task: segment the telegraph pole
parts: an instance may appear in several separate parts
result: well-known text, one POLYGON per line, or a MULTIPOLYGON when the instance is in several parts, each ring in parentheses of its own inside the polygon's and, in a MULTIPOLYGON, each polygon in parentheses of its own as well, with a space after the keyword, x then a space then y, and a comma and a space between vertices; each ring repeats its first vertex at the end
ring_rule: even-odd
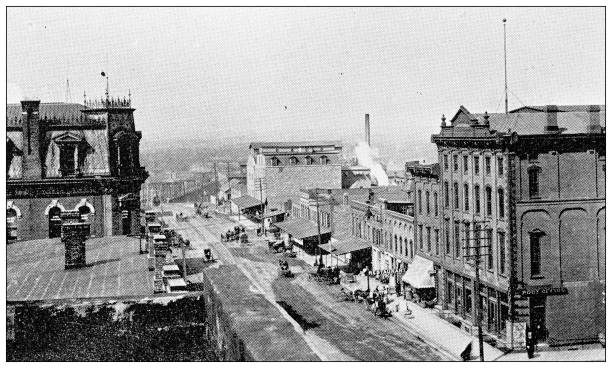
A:
POLYGON ((323 264, 322 252, 320 248, 321 242, 321 231, 320 224, 319 207, 318 188, 315 188, 316 212, 317 210, 317 220, 318 240, 318 244, 319 250, 318 248, 319 256, 319 264, 323 264))
POLYGON ((506 18, 503 19, 504 35, 504 69, 505 89, 505 113, 508 114, 508 95, 507 76, 507 57, 506 50, 507 52, 506 43, 506 18))
MULTIPOLYGON (((479 234, 475 234, 475 238, 466 238, 466 243, 465 248, 469 254, 463 256, 466 258, 474 260, 475 274, 474 296, 476 307, 476 320, 478 331, 479 351, 480 361, 484 361, 483 335, 482 328, 482 310, 480 300, 480 272, 481 256, 488 256, 491 251, 491 240, 487 234, 484 238, 479 234), (469 240, 474 240, 478 242, 472 247, 469 246, 469 240), (486 248, 488 253, 481 253, 481 248, 486 248), (484 246, 480 244, 480 240, 485 240, 485 244, 484 246), (474 254, 469 250, 474 249, 474 254)), ((486 221, 474 221, 474 232, 476 232, 477 224, 489 223, 486 221)), ((487 232, 487 227, 481 229, 478 225, 478 232, 483 231, 487 232)))
POLYGON ((262 178, 259 178, 259 190, 260 194, 261 210, 261 234, 264 234, 264 205, 262 197, 262 178))

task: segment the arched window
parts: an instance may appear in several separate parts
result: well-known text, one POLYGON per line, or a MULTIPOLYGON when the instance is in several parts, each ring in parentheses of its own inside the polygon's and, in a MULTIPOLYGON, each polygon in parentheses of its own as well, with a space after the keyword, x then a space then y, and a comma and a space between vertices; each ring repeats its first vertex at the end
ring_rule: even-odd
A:
POLYGON ((414 240, 410 240, 409 242, 410 254, 410 258, 413 258, 414 256, 414 251, 413 246, 414 248, 413 241, 414 240))
POLYGON ((280 166, 281 163, 280 160, 276 157, 275 156, 271 158, 271 165, 274 166, 280 166))
POLYGON ((417 192, 418 213, 421 214, 422 214, 422 191, 419 189, 417 192))
POLYGON ((468 184, 464 184, 464 210, 467 211, 469 210, 469 186, 468 184))
POLYGON ((396 234, 394 237, 394 248, 397 249, 398 242, 398 238, 396 234))
POLYGON ((532 278, 540 277, 542 273, 541 263, 542 243, 542 238, 544 237, 545 233, 538 229, 536 229, 529 233, 530 247, 530 269, 532 278))
POLYGON ((499 188, 498 191, 498 214, 500 218, 504 218, 505 214, 504 205, 504 190, 501 188, 499 188))
POLYGON ((459 186, 457 182, 456 181, 453 185, 454 197, 454 207, 455 209, 459 209, 459 186))
POLYGON ((425 192, 426 204, 426 214, 429 215, 430 215, 430 192, 428 191, 425 192))
POLYGON ((320 157, 320 164, 322 165, 326 165, 330 163, 330 161, 328 157, 324 155, 320 157))
POLYGON ((49 238, 55 238, 61 236, 61 218, 60 218, 62 210, 60 207, 56 206, 49 209, 48 214, 48 230, 49 238))
POLYGON ((475 213, 480 213, 480 187, 477 183, 474 187, 474 207, 475 213))
POLYGON ((289 160, 289 164, 292 165, 297 165, 299 161, 298 161, 297 157, 293 156, 291 156, 289 160))
POLYGON ((314 159, 310 156, 306 156, 306 164, 309 165, 313 165, 314 163, 314 159))
POLYGON ((444 204, 445 208, 449 208, 450 204, 449 199, 449 184, 448 182, 444 182, 444 189, 443 187, 444 194, 443 192, 444 198, 444 204))
POLYGON ((434 206, 434 216, 438 217, 438 196, 437 192, 434 192, 433 196, 434 206))
POLYGON ((491 188, 487 186, 485 190, 486 202, 486 215, 488 216, 492 216, 492 192, 491 188))
POLYGON ((404 240, 404 256, 407 257, 408 257, 408 242, 406 238, 404 240))
POLYGON ((79 211, 82 220, 88 220, 91 213, 91 211, 89 207, 84 205, 84 206, 79 207, 78 211, 79 211))

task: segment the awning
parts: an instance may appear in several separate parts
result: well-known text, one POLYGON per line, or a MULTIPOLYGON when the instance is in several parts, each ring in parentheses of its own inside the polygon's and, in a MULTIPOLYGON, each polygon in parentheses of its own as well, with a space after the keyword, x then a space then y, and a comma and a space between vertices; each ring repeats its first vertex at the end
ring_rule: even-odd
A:
POLYGON ((408 269, 402 278, 402 281, 409 284, 413 287, 417 289, 428 288, 433 288, 435 287, 433 278, 431 274, 434 273, 433 262, 429 260, 418 255, 416 255, 413 260, 408 266, 408 269))
POLYGON ((244 195, 242 196, 237 198, 233 198, 230 200, 240 208, 244 209, 253 207, 262 206, 262 202, 259 200, 255 198, 248 195, 244 195))
MULTIPOLYGON (((277 210, 279 209, 271 211, 265 212, 264 211, 263 218, 268 218, 277 216, 282 214, 286 214, 286 212, 282 210, 277 210)), ((256 216, 257 219, 261 219, 263 217, 261 216, 256 216)))
POLYGON ((351 253, 360 250, 364 249, 371 248, 371 243, 366 240, 359 238, 355 237, 351 237, 343 240, 334 240, 330 243, 320 245, 319 247, 329 253, 336 255, 341 255, 351 253))
MULTIPOLYGON (((301 239, 311 237, 319 235, 318 234, 317 224, 309 220, 301 218, 293 218, 282 222, 278 222, 274 224, 277 227, 293 236, 293 237, 301 239)), ((330 228, 325 227, 321 225, 320 230, 322 235, 330 232, 330 228)))

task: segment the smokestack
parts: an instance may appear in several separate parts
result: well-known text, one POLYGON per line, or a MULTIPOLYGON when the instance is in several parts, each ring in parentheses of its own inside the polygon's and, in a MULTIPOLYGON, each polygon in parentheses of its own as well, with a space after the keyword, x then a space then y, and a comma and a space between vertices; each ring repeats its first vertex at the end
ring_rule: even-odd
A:
POLYGON ((365 114, 365 140, 369 147, 370 145, 371 147, 370 140, 370 123, 369 114, 365 114))
POLYGON ((545 132, 550 133, 554 133, 558 131, 559 129, 557 122, 557 115, 558 109, 556 105, 547 105, 545 109, 546 113, 546 121, 545 132))

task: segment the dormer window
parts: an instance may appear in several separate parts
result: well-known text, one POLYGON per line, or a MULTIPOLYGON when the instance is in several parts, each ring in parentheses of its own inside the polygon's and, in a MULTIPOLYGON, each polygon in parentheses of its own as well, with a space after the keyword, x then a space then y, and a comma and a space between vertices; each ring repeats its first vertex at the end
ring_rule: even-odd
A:
POLYGON ((291 156, 289 160, 289 164, 292 165, 297 165, 299 161, 298 161, 297 157, 293 156, 291 156))
POLYGON ((59 149, 59 172, 62 177, 80 175, 83 167, 86 154, 87 144, 83 137, 72 133, 65 133, 54 139, 59 149))
POLYGON ((330 161, 328 157, 324 155, 320 157, 320 164, 322 165, 326 165, 330 163, 330 161))
POLYGON ((280 161, 277 157, 272 157, 271 160, 271 165, 274 166, 280 166, 281 162, 280 161))
POLYGON ((306 164, 309 165, 313 165, 314 163, 314 159, 310 156, 306 156, 306 164))

